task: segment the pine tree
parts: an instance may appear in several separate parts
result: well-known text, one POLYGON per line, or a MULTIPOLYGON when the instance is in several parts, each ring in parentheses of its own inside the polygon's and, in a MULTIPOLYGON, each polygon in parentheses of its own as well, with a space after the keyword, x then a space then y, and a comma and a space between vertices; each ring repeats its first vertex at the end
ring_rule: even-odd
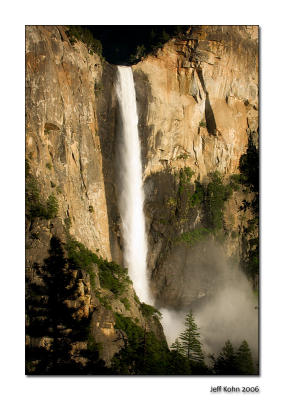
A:
POLYGON ((251 375, 255 374, 255 370, 254 366, 251 352, 247 342, 244 340, 241 344, 237 352, 236 357, 236 363, 238 371, 238 374, 243 375, 251 375))
POLYGON ((194 320, 192 312, 190 312, 186 317, 185 322, 186 330, 180 334, 179 338, 181 342, 180 344, 181 348, 181 354, 185 356, 189 360, 192 362, 203 363, 204 357, 201 346, 200 337, 200 333, 199 333, 197 325, 194 320))
POLYGON ((171 346, 171 350, 175 351, 179 354, 182 354, 182 346, 178 338, 177 338, 173 344, 171 346))
POLYGON ((224 345, 216 360, 213 355, 212 357, 214 364, 213 369, 216 374, 221 375, 235 375, 237 372, 236 360, 236 356, 235 351, 232 344, 229 339, 227 340, 224 345))

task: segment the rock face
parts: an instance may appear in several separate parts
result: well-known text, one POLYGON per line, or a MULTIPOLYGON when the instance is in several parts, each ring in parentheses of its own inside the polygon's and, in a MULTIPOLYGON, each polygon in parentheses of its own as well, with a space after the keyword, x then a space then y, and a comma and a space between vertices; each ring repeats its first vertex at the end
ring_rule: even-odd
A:
POLYGON ((96 93, 95 86, 99 86, 102 75, 102 66, 98 55, 90 55, 84 43, 78 42, 72 47, 62 27, 35 26, 26 26, 26 152, 32 169, 39 180, 42 192, 47 197, 52 193, 56 194, 60 206, 58 214, 63 223, 65 218, 70 218, 71 224, 70 233, 92 250, 99 249, 103 257, 111 258, 110 247, 108 217, 105 190, 105 183, 102 168, 102 159, 100 139, 98 132, 96 93))
POLYGON ((177 169, 187 164, 203 178, 209 172, 217 170, 226 174, 231 174, 237 171, 240 157, 246 150, 248 139, 248 131, 258 132, 258 27, 203 26, 191 28, 184 39, 172 39, 154 56, 150 56, 133 67, 135 75, 138 105, 140 105, 140 132, 144 147, 145 177, 162 170, 167 166, 177 169))
POLYGON ((177 246, 172 243, 173 238, 202 227, 202 210, 197 207, 188 213, 185 208, 185 204, 178 204, 179 171, 188 167, 195 173, 191 183, 197 180, 206 186, 210 173, 217 171, 221 173, 225 180, 232 174, 238 174, 240 158, 246 152, 249 137, 258 148, 258 28, 249 26, 202 26, 190 28, 183 38, 172 39, 155 55, 149 56, 133 67, 136 86, 141 139, 143 147, 143 153, 147 222, 150 243, 149 266, 152 272, 152 289, 160 305, 175 307, 188 306, 194 301, 217 289, 212 287, 210 274, 216 274, 218 269, 216 260, 221 258, 216 253, 223 252, 222 258, 229 257, 241 258, 242 248, 240 241, 251 215, 240 210, 243 201, 247 201, 254 195, 234 192, 230 200, 225 203, 224 228, 226 232, 234 232, 235 239, 229 234, 222 245, 211 251, 207 245, 190 249, 181 243, 177 246), (177 217, 174 223, 172 216, 173 212, 177 217))
POLYGON ((140 302, 129 282, 125 288, 125 294, 117 295, 100 283, 98 265, 93 262, 86 273, 79 265, 73 263, 66 249, 74 238, 104 259, 121 261, 121 251, 118 240, 117 212, 116 197, 114 191, 115 180, 114 176, 115 108, 116 101, 113 90, 113 82, 115 78, 115 68, 105 63, 95 54, 90 54, 85 44, 79 41, 72 46, 67 36, 65 28, 52 26, 26 26, 26 155, 28 167, 26 186, 27 197, 26 244, 27 334, 26 338, 28 359, 26 373, 48 373, 52 356, 52 345, 59 349, 58 342, 63 341, 65 348, 65 356, 59 352, 57 357, 66 357, 76 364, 71 367, 79 370, 88 364, 88 349, 99 342, 99 354, 109 367, 113 356, 123 345, 120 331, 115 329, 115 312, 134 319, 137 324, 153 332, 165 343, 165 338, 160 324, 157 319, 143 315, 140 302), (53 257, 57 257, 58 271, 53 271, 53 257), (61 294, 56 299, 56 286, 61 294), (50 286, 50 282, 55 282, 54 291, 50 286), (92 287, 90 280, 92 275, 95 281, 92 287), (81 333, 77 332, 79 325, 81 333), (42 365, 44 357, 46 364, 42 365))
MULTIPOLYGON (((205 191, 210 179, 210 173, 220 172, 225 186, 233 173, 237 175, 241 156, 247 151, 249 139, 258 147, 258 28, 247 26, 226 27, 222 26, 190 27, 186 35, 171 40, 154 55, 150 55, 133 67, 139 114, 139 124, 144 172, 146 221, 149 238, 148 263, 152 278, 152 290, 159 306, 182 308, 209 296, 212 290, 216 290, 223 278, 218 260, 236 257, 237 261, 250 251, 248 241, 244 242, 253 211, 239 207, 255 198, 243 185, 225 200, 223 210, 223 232, 225 236, 221 245, 208 226, 206 198, 198 195, 197 188, 201 185, 205 191), (192 232, 196 235, 190 246, 179 238, 193 239, 192 232), (192 173, 191 181, 184 175, 186 171, 192 173)), ((59 238, 63 245, 72 237, 103 258, 123 264, 120 219, 117 204, 119 160, 116 153, 117 121, 117 104, 115 92, 116 68, 89 52, 85 44, 79 41, 71 45, 64 27, 48 26, 26 26, 26 154, 32 176, 36 179, 42 202, 59 204, 56 215, 27 220, 26 246, 27 282, 28 297, 33 285, 41 286, 52 238, 59 238)), ((90 274, 77 268, 64 270, 72 282, 75 294, 72 298, 67 296, 64 303, 77 322, 88 322, 93 340, 104 345, 99 354, 110 366, 111 358, 123 346, 123 337, 115 328, 115 312, 136 319, 137 325, 145 326, 163 341, 164 335, 158 320, 144 317, 131 284, 127 288, 126 294, 118 298, 100 284, 98 264, 93 263, 91 268, 95 276, 96 290, 91 287, 90 274)), ((45 334, 35 336, 27 334, 27 347, 48 350, 52 344, 52 338, 45 334)), ((88 347, 86 340, 74 340, 70 343, 72 358, 83 365, 87 361, 79 353, 88 347)), ((34 303, 28 311, 27 327, 38 321, 34 303)), ((257 227, 249 231, 253 241, 257 236, 257 227)), ((59 326, 60 335, 67 334, 67 327, 59 326)))

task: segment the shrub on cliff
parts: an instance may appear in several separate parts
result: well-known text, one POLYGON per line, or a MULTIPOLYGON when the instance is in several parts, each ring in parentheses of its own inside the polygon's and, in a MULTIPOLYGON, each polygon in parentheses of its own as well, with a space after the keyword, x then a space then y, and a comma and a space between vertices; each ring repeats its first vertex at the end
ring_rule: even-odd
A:
POLYGON ((258 150, 254 144, 252 139, 253 138, 249 137, 247 152, 241 156, 239 164, 239 168, 241 173, 241 180, 243 184, 251 188, 251 190, 257 193, 259 192, 259 157, 258 150))
POLYGON ((178 241, 181 241, 186 243, 190 246, 191 246, 203 240, 210 232, 211 231, 207 229, 202 227, 201 228, 197 228, 192 231, 182 233, 180 237, 176 240, 178 241))
POLYGON ((67 34, 72 45, 73 44, 77 41, 80 41, 86 44, 88 49, 90 53, 95 52, 97 55, 102 56, 102 44, 99 39, 94 38, 94 37, 90 30, 82 26, 77 25, 73 25, 68 27, 68 29, 67 34))
POLYGON ((223 183, 223 179, 221 175, 218 171, 209 174, 210 181, 207 187, 206 191, 205 202, 205 206, 207 217, 207 223, 208 227, 214 230, 218 230, 222 228, 223 224, 223 212, 225 201, 231 196, 232 192, 230 185, 226 185, 223 183))
POLYGON ((38 182, 36 178, 32 174, 28 159, 26 162, 25 191, 26 216, 31 222, 36 218, 47 219, 51 219, 57 217, 58 207, 58 202, 54 194, 52 194, 48 197, 47 201, 44 201, 41 196, 38 182))
POLYGON ((159 320, 162 316, 161 313, 154 307, 145 303, 141 303, 140 308, 142 313, 144 317, 148 318, 152 316, 156 316, 159 320))
POLYGON ((95 285, 95 279, 92 264, 96 264, 99 268, 99 275, 100 285, 104 288, 109 290, 116 296, 120 296, 125 290, 128 284, 131 282, 128 276, 127 269, 113 262, 109 262, 98 256, 79 242, 73 239, 69 236, 66 246, 70 263, 75 267, 78 267, 86 271, 90 276, 92 287, 95 285))
POLYGON ((112 358, 112 368, 115 374, 124 375, 162 375, 169 374, 170 360, 170 353, 165 342, 158 340, 154 334, 134 323, 132 319, 117 313, 115 314, 116 320, 115 326, 121 337, 124 342, 124 347, 112 358))
POLYGON ((99 271, 99 277, 101 286, 111 291, 115 296, 119 296, 123 294, 128 284, 131 282, 128 276, 127 269, 113 262, 104 261, 100 264, 99 271))

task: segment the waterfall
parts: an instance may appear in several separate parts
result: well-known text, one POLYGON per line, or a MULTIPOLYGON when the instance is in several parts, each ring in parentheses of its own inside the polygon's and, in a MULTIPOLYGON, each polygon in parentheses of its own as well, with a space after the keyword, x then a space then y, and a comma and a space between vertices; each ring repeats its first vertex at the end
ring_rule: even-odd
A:
POLYGON ((145 219, 143 210, 144 198, 142 175, 141 150, 138 129, 138 119, 136 103, 136 96, 132 71, 131 67, 118 66, 116 89, 119 104, 121 120, 121 125, 118 148, 119 156, 119 161, 118 166, 120 179, 119 184, 119 209, 122 221, 122 230, 124 249, 124 264, 127 268, 135 289, 141 301, 151 303, 147 274, 147 240, 145 228, 145 219))

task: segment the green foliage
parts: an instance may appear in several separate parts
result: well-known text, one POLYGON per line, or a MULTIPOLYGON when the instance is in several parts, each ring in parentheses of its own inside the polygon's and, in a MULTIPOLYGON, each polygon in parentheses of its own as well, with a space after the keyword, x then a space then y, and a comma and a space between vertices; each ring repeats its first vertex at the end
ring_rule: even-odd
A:
POLYGON ((241 344, 236 354, 236 363, 238 374, 243 375, 251 375, 255 374, 255 370, 251 352, 247 342, 244 340, 241 344))
POLYGON ((205 194, 204 188, 202 184, 198 181, 196 179, 195 184, 195 190, 193 194, 190 196, 189 194, 189 203, 191 207, 199 206, 204 200, 205 194))
POLYGON ((139 337, 144 334, 143 333, 143 329, 134 323, 131 317, 126 317, 121 314, 117 313, 115 313, 115 329, 118 329, 123 331, 127 334, 128 341, 133 342, 138 342, 139 337))
POLYGON ((46 163, 46 169, 47 167, 50 171, 52 168, 52 167, 51 163, 46 163))
POLYGON ((130 303, 128 299, 125 297, 123 298, 121 298, 120 301, 124 304, 125 308, 125 309, 129 311, 131 307, 130 308, 130 303))
POLYGON ((200 121, 199 126, 199 127, 203 127, 206 128, 207 124, 206 126, 206 122, 204 119, 200 121))
POLYGON ((47 219, 51 219, 57 217, 58 208, 58 204, 57 200, 53 194, 49 196, 46 202, 41 198, 40 193, 39 185, 37 180, 31 173, 30 165, 28 160, 26 160, 26 185, 25 190, 26 212, 26 216, 31 222, 36 218, 47 219))
POLYGON ((236 356, 232 343, 228 340, 225 344, 218 356, 216 359, 213 354, 211 357, 213 361, 213 370, 215 374, 222 375, 234 375, 236 372, 236 356))
POLYGON ((113 262, 107 262, 105 261, 100 263, 99 268, 99 274, 100 282, 101 286, 109 290, 117 297, 123 294, 125 290, 131 281, 128 276, 127 269, 113 262))
POLYGON ((186 232, 181 235, 178 239, 178 241, 181 241, 186 243, 191 246, 204 239, 211 231, 205 228, 201 227, 202 228, 197 228, 190 232, 186 232))
POLYGON ((255 281, 258 277, 259 271, 259 242, 258 238, 255 239, 251 239, 247 241, 249 248, 248 254, 246 258, 242 260, 242 267, 247 275, 251 278, 253 279, 254 288, 258 287, 255 281), (252 247, 252 245, 255 241, 257 242, 256 246, 252 247))
POLYGON ((145 48, 144 44, 140 44, 142 45, 138 45, 136 49, 136 53, 131 55, 130 56, 130 61, 133 62, 140 60, 141 58, 146 56, 146 46, 145 48))
POLYGON ((232 194, 232 190, 229 185, 224 185, 222 177, 219 172, 215 171, 215 172, 209 174, 210 181, 207 187, 205 202, 206 211, 207 215, 207 221, 208 227, 214 230, 218 230, 222 228, 223 224, 223 210, 225 202, 232 194))
POLYGON ((52 188, 55 188, 56 186, 56 184, 52 181, 50 181, 50 184, 52 188))
POLYGON ((178 198, 179 198, 178 207, 179 209, 184 208, 187 210, 194 207, 198 206, 204 202, 205 196, 205 190, 203 186, 199 181, 200 180, 195 180, 194 185, 191 183, 191 179, 195 172, 189 167, 184 167, 186 168, 181 169, 179 173, 179 177, 178 198))
POLYGON ((203 363, 204 357, 202 350, 200 339, 200 335, 199 330, 196 323, 195 324, 194 317, 191 311, 185 318, 185 327, 186 327, 185 331, 181 333, 179 337, 180 341, 180 350, 179 348, 180 353, 190 361, 194 363, 203 363))
POLYGON ((109 290, 116 296, 120 296, 125 290, 128 284, 131 282, 129 278, 127 273, 127 269, 113 262, 109 262, 99 257, 94 253, 88 249, 81 243, 70 238, 67 242, 66 247, 68 254, 69 259, 72 265, 79 267, 89 273, 91 281, 92 286, 94 286, 94 273, 93 269, 92 264, 96 264, 99 268, 99 278, 101 287, 109 290))
POLYGON ((170 39, 170 35, 163 29, 162 34, 162 38, 164 42, 166 42, 170 39))
POLYGON ((180 170, 179 183, 179 193, 181 194, 190 182, 193 175, 194 175, 194 171, 189 167, 186 167, 180 170))
POLYGON ((160 375, 169 374, 169 351, 165 342, 157 339, 153 333, 146 330, 135 324, 131 318, 115 313, 116 321, 115 328, 119 331, 120 335, 124 342, 124 347, 112 358, 112 367, 115 374, 124 375, 160 375))
POLYGON ((103 90, 103 86, 101 80, 100 82, 96 81, 95 80, 94 86, 94 90, 95 92, 99 92, 103 90))
POLYGON ((49 196, 47 200, 47 212, 46 217, 47 219, 51 219, 56 217, 58 212, 58 202, 55 196, 53 194, 49 196))
POLYGON ((140 305, 140 301, 135 291, 134 293, 134 299, 138 305, 139 303, 140 305))
POLYGON ((177 156, 177 160, 180 159, 181 159, 185 160, 189 158, 189 155, 186 153, 182 153, 184 154, 179 154, 181 155, 177 156))
MULTIPOLYGON (((166 202, 167 209, 168 208, 172 210, 174 210, 176 208, 177 204, 177 202, 175 198, 171 197, 169 197, 166 202)), ((162 221, 161 223, 163 223, 162 221)))
POLYGON ((237 353, 234 349, 232 343, 228 340, 216 359, 214 355, 210 356, 213 361, 213 370, 214 374, 223 375, 251 375, 255 374, 255 370, 251 353, 248 343, 244 340, 237 351, 237 353))
POLYGON ((98 256, 88 249, 81 243, 75 240, 71 239, 69 239, 66 244, 66 247, 68 254, 69 259, 72 265, 83 269, 88 266, 89 266, 94 263, 100 265, 101 261, 98 256))
POLYGON ((150 317, 155 316, 160 319, 161 317, 161 313, 154 307, 145 303, 141 303, 140 308, 142 313, 145 318, 149 318, 150 317))
POLYGON ((42 203, 41 202, 40 196, 40 192, 36 178, 33 177, 30 171, 30 167, 29 162, 30 161, 26 160, 26 178, 25 193, 26 209, 26 213, 27 217, 31 220, 42 215, 42 211, 44 207, 42 203))
POLYGON ((252 280, 254 288, 256 289, 258 284, 259 266, 259 240, 258 235, 259 221, 258 214, 248 221, 248 226, 244 230, 245 235, 242 237, 243 243, 243 248, 245 249, 244 254, 241 261, 241 265, 244 271, 247 275, 252 280))
POLYGON ((173 342, 170 348, 178 353, 181 354, 183 350, 182 351, 182 347, 181 343, 178 338, 177 338, 174 343, 173 342))
POLYGON ((167 374, 170 375, 191 375, 192 371, 190 363, 188 359, 181 354, 180 353, 180 352, 175 349, 174 349, 170 351, 168 359, 168 365, 167 374))
POLYGON ((27 370, 27 374, 46 375, 95 374, 107 374, 109 371, 105 366, 103 361, 99 359, 98 346, 90 334, 89 327, 90 321, 90 317, 74 318, 74 312, 76 309, 66 304, 67 299, 74 299, 78 298, 77 287, 77 281, 74 282, 74 276, 66 258, 62 243, 58 238, 53 236, 50 241, 49 256, 44 260, 44 264, 37 268, 37 272, 41 279, 41 283, 27 281, 27 287, 26 310, 29 322, 27 328, 27 335, 33 338, 38 338, 47 337, 51 338, 50 348, 37 348, 28 345, 26 350, 27 370), (77 349, 78 356, 86 359, 86 363, 83 367, 80 363, 75 363, 71 356, 73 352, 72 343, 77 342, 88 342, 88 349, 77 349))
POLYGON ((171 37, 178 34, 176 30, 172 31, 169 30, 167 26, 162 29, 158 28, 160 27, 155 27, 148 33, 148 37, 144 37, 144 43, 138 44, 134 53, 130 55, 129 60, 131 62, 138 62, 141 58, 146 56, 149 53, 156 53, 158 49, 162 48, 165 43, 170 40, 171 37))
MULTIPOLYGON (((66 242, 66 248, 68 255, 68 260, 70 265, 74 268, 80 268, 88 273, 90 277, 90 282, 93 289, 95 288, 95 273, 92 264, 99 264, 100 260, 97 255, 92 252, 88 249, 81 243, 70 238, 66 242)), ((66 219, 68 223, 68 220, 66 219)))
POLYGON ((65 218, 64 221, 65 227, 69 233, 69 231, 72 224, 71 219, 69 216, 65 218))
POLYGON ((238 191, 240 190, 240 186, 242 182, 240 174, 233 174, 230 176, 230 180, 229 184, 233 192, 234 191, 238 191))
POLYGON ((103 346, 103 344, 101 343, 97 343, 94 338, 92 334, 90 332, 88 336, 87 348, 88 350, 93 352, 97 351, 98 352, 102 350, 103 346))
POLYGON ((103 296, 105 297, 100 296, 99 292, 96 292, 96 296, 97 298, 104 307, 109 310, 113 310, 112 309, 111 305, 107 297, 103 296))
POLYGON ((242 267, 247 275, 253 280, 254 288, 257 288, 259 271, 259 242, 258 238, 259 214, 259 157, 258 150, 254 144, 251 135, 249 138, 247 152, 241 156, 239 165, 240 173, 241 171, 240 177, 241 183, 246 186, 249 190, 255 194, 254 199, 250 202, 244 200, 240 209, 245 211, 249 208, 254 213, 254 217, 248 222, 248 226, 245 232, 246 236, 243 239, 243 246, 245 251, 241 261, 242 267), (248 239, 248 236, 254 235, 248 239))
POLYGON ((241 156, 240 160, 239 167, 241 174, 241 181, 244 185, 248 186, 251 190, 257 193, 259 192, 259 157, 258 150, 254 144, 252 139, 253 138, 249 137, 247 152, 241 156))
POLYGON ((88 49, 91 55, 94 51, 97 55, 102 56, 102 44, 99 39, 94 38, 94 37, 90 30, 82 26, 74 25, 68 27, 67 35, 68 35, 71 44, 73 44, 77 41, 81 41, 81 42, 85 43, 88 49))

